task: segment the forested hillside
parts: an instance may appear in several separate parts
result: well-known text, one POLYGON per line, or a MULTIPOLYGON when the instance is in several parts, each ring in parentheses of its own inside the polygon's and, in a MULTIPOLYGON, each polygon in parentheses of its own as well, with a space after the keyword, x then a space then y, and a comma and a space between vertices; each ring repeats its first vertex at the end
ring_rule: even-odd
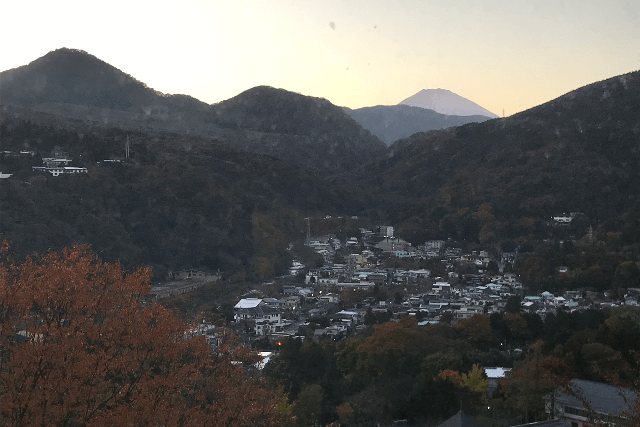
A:
POLYGON ((390 156, 363 174, 360 181, 384 197, 406 236, 416 243, 428 238, 453 236, 471 241, 494 244, 510 239, 525 239, 532 234, 542 238, 541 228, 552 216, 572 212, 581 212, 594 227, 605 222, 634 216, 639 203, 640 127, 640 73, 635 72, 586 86, 543 105, 507 118, 438 131, 417 134, 393 144, 390 156))
POLYGON ((15 174, 11 179, 0 180, 0 235, 10 241, 14 252, 21 256, 35 251, 40 253, 78 243, 89 243, 105 260, 122 262, 126 266, 153 265, 155 274, 162 278, 167 270, 187 268, 206 268, 245 273, 256 279, 254 268, 257 258, 273 275, 283 271, 289 266, 291 256, 286 250, 288 244, 304 235, 304 213, 311 211, 348 211, 360 209, 358 198, 279 160, 245 152, 201 138, 159 133, 129 133, 113 128, 84 128, 86 134, 48 126, 37 126, 5 111, 0 124, 1 150, 16 153, 24 149, 35 151, 37 155, 3 155, 0 159, 0 170, 15 174), (76 165, 88 167, 89 174, 53 177, 49 174, 31 171, 31 166, 39 165, 56 145, 68 152, 76 165), (129 160, 123 158, 127 135, 131 145, 129 160), (122 162, 103 162, 114 157, 120 157, 122 162))
POLYGON ((597 238, 620 255, 604 277, 611 277, 619 263, 629 261, 638 243, 640 168, 640 78, 638 72, 595 83, 512 117, 413 135, 387 148, 340 109, 327 101, 268 87, 256 87, 220 104, 208 105, 186 97, 161 95, 117 69, 84 52, 60 49, 23 67, 4 72, 0 85, 3 107, 0 140, 2 150, 37 152, 33 157, 5 155, 0 160, 1 172, 14 174, 14 179, 2 182, 2 233, 13 241, 20 255, 76 243, 91 243, 108 261, 122 259, 130 265, 153 264, 158 272, 196 266, 249 272, 254 279, 283 271, 290 257, 285 247, 305 233, 303 218, 314 212, 358 215, 395 225, 397 234, 417 245, 430 238, 450 238, 489 249, 531 251, 549 237, 578 241, 593 227, 597 238), (56 146, 71 154, 76 166, 88 166, 89 176, 61 177, 37 176, 30 170, 56 146), (570 228, 552 230, 550 217, 572 212, 578 216, 570 228), (104 164, 103 160, 123 155, 127 134, 132 144, 132 158, 121 163, 104 164))
POLYGON ((250 152, 269 155, 324 176, 340 175, 363 166, 382 157, 386 152, 385 145, 354 121, 340 108, 323 99, 308 97, 279 89, 260 87, 248 90, 226 101, 211 106, 186 95, 168 95, 155 91, 133 77, 83 51, 63 48, 49 53, 27 65, 0 73, 0 103, 51 114, 60 118, 61 124, 68 124, 67 119, 71 118, 85 124, 97 125, 141 132, 168 132, 199 137, 225 143, 250 152))
POLYGON ((384 144, 350 117, 340 108, 323 99, 309 97, 270 87, 256 87, 240 94, 233 98, 211 106, 212 120, 222 128, 235 130, 243 135, 241 142, 237 142, 231 137, 230 143, 239 145, 253 152, 270 155, 309 170, 340 175, 349 174, 384 156, 386 149, 384 144))
POLYGON ((324 424, 337 420, 343 425, 364 426, 381 422, 390 425, 395 420, 406 420, 411 425, 437 425, 462 409, 484 425, 510 426, 546 420, 544 396, 575 378, 633 388, 639 373, 637 355, 640 335, 638 307, 625 307, 606 311, 592 310, 570 313, 563 311, 547 316, 544 321, 536 314, 520 313, 518 300, 514 311, 489 315, 479 314, 454 324, 418 325, 414 317, 406 317, 399 321, 372 325, 366 333, 336 343, 331 338, 317 341, 285 340, 278 356, 264 369, 272 384, 282 387, 294 402, 292 413, 304 421, 296 425, 309 425, 314 421, 324 424), (501 381, 493 393, 487 395, 488 382, 479 367, 513 368, 508 377, 501 381))

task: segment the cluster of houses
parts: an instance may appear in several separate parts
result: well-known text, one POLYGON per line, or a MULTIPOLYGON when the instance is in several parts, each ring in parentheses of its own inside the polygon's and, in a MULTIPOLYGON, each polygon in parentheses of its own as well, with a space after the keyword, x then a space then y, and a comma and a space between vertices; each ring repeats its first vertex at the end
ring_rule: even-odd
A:
MULTIPOLYGON (((386 226, 384 231, 375 233, 364 230, 361 238, 350 238, 343 242, 332 236, 308 240, 309 245, 324 256, 327 261, 332 261, 338 250, 351 247, 360 249, 346 256, 343 263, 327 262, 325 267, 306 270, 297 261, 292 267, 290 280, 304 273, 304 281, 296 283, 282 283, 277 294, 267 295, 257 290, 252 291, 253 295, 239 300, 234 308, 234 323, 244 326, 244 331, 255 337, 264 336, 277 343, 287 336, 301 336, 305 330, 304 339, 315 339, 326 336, 336 339, 366 329, 367 319, 385 314, 389 319, 415 315, 421 325, 439 322, 445 313, 454 322, 482 313, 487 314, 504 311, 510 297, 518 295, 522 312, 535 313, 543 317, 560 309, 571 311, 613 304, 605 294, 587 291, 568 291, 559 296, 546 292, 528 296, 517 274, 502 271, 497 274, 489 274, 487 267, 491 261, 502 267, 515 261, 516 253, 504 253, 492 258, 486 251, 463 253, 461 249, 447 246, 446 241, 429 241, 416 248, 394 237, 392 228, 386 226), (384 256, 437 258, 446 265, 447 277, 432 277, 428 269, 381 268, 380 257, 384 256)), ((553 420, 540 423, 540 427, 588 426, 603 423, 614 425, 624 423, 631 404, 638 396, 629 390, 583 380, 572 380, 569 386, 573 392, 560 389, 546 397, 546 411, 553 420)), ((487 396, 491 397, 499 387, 500 381, 509 375, 510 367, 484 367, 484 372, 488 380, 487 396)), ((638 305, 640 289, 629 289, 623 304, 638 305)))
MULTIPOLYGON (((69 153, 62 150, 58 147, 51 151, 49 157, 42 157, 42 166, 32 166, 32 170, 36 172, 43 172, 51 174, 53 176, 88 173, 88 169, 85 167, 72 166, 73 160, 69 153)), ((0 155, 7 157, 33 157, 37 154, 35 151, 27 150, 17 151, 6 150, 0 151, 0 155)), ((121 159, 105 159, 102 163, 109 164, 122 163, 121 159)), ((5 179, 10 178, 13 174, 4 173, 0 172, 0 179, 5 179)), ((99 161, 97 165, 101 164, 99 161)))
POLYGON ((325 265, 333 265, 332 269, 340 269, 342 264, 334 264, 335 256, 339 249, 363 248, 360 252, 349 255, 346 267, 352 273, 357 265, 361 268, 372 267, 384 256, 392 256, 396 258, 431 259, 438 258, 447 263, 452 270, 455 262, 460 265, 466 264, 482 268, 486 268, 491 261, 495 261, 499 271, 503 272, 506 265, 515 261, 518 252, 502 252, 498 258, 494 260, 487 251, 475 251, 466 254, 462 254, 462 248, 449 245, 445 240, 430 240, 421 245, 415 246, 401 238, 394 236, 394 228, 390 226, 378 226, 375 231, 362 228, 360 230, 361 238, 351 237, 345 240, 344 244, 334 235, 330 235, 307 239, 306 244, 324 257, 325 265))
MULTIPOLYGON (((546 291, 536 295, 528 295, 516 273, 505 272, 505 267, 515 261, 518 252, 507 252, 494 256, 483 250, 463 253, 461 248, 450 246, 445 240, 433 240, 414 248, 408 243, 393 236, 393 226, 381 226, 375 231, 361 229, 361 238, 351 237, 342 242, 333 235, 307 239, 307 244, 326 258, 325 266, 315 269, 305 269, 302 263, 295 260, 290 270, 291 276, 281 278, 277 292, 270 294, 257 290, 248 298, 240 300, 234 308, 234 320, 243 325, 244 331, 255 336, 274 335, 276 340, 285 335, 294 336, 312 329, 314 337, 328 335, 337 338, 363 329, 371 317, 394 318, 413 316, 422 324, 439 322, 444 314, 455 322, 478 315, 503 312, 510 297, 520 297, 522 311, 545 316, 558 310, 582 310, 599 305, 614 304, 605 300, 606 295, 587 291, 568 291, 559 296, 546 291), (444 265, 445 277, 432 277, 429 269, 384 268, 381 260, 385 257, 405 257, 435 258, 444 265), (333 263, 338 252, 347 253, 339 263, 333 263), (488 265, 493 262, 498 267, 489 272, 488 265)), ((630 289, 624 304, 637 305, 640 298, 640 290, 630 289)))
POLYGON ((51 157, 43 157, 42 160, 44 166, 32 166, 32 171, 47 172, 54 176, 58 176, 62 174, 70 174, 87 173, 88 171, 86 167, 81 167, 69 166, 73 159, 69 155, 69 154, 57 148, 52 150, 51 157))
MULTIPOLYGON (((375 271, 368 275, 358 275, 361 280, 348 282, 328 277, 297 285, 283 285, 279 295, 266 296, 259 290, 252 291, 253 297, 240 299, 234 307, 234 321, 244 325, 244 331, 255 336, 273 336, 276 340, 286 336, 298 336, 301 327, 314 327, 314 338, 323 335, 338 337, 364 329, 367 316, 386 315, 389 319, 415 315, 420 324, 438 323, 446 312, 453 321, 466 319, 478 314, 498 313, 504 311, 509 297, 522 295, 522 286, 515 274, 508 273, 503 275, 489 277, 489 282, 479 285, 454 285, 438 279, 429 281, 425 285, 413 287, 421 292, 404 292, 406 281, 396 282, 391 279, 391 287, 385 285, 389 277, 401 272, 403 277, 416 278, 419 273, 428 277, 428 272, 392 271, 375 271), (390 296, 389 290, 403 290, 390 296)), ((558 297, 546 291, 541 294, 521 297, 521 311, 539 314, 543 318, 550 313, 555 313, 558 309, 581 310, 594 306, 594 301, 603 296, 594 293, 569 291, 558 297)), ((307 278, 316 276, 309 274, 307 278)))

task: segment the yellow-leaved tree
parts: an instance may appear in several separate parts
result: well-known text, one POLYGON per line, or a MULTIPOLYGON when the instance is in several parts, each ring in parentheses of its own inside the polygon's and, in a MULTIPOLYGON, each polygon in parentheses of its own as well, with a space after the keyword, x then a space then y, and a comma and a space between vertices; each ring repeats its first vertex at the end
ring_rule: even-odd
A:
POLYGON ((483 370, 479 365, 474 364, 468 373, 463 373, 451 370, 444 370, 439 375, 440 378, 451 382, 456 386, 458 398, 460 402, 460 406, 468 410, 482 401, 486 395, 488 385, 488 381, 483 375, 483 370))

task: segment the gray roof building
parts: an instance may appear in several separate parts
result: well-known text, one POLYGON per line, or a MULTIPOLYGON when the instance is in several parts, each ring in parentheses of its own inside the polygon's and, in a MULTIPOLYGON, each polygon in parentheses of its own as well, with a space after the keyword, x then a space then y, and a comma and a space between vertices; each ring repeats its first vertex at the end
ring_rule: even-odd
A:
POLYGON ((611 385, 583 380, 573 379, 566 389, 559 389, 546 397, 546 408, 548 413, 554 412, 554 416, 569 423, 574 427, 584 427, 604 423, 611 425, 619 424, 632 415, 634 403, 640 396, 632 390, 611 385))

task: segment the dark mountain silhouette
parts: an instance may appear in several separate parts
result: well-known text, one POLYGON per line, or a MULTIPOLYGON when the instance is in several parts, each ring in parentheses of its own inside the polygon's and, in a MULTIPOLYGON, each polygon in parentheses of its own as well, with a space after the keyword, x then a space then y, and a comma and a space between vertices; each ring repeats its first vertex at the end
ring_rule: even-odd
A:
POLYGON ((585 233, 590 224, 620 233, 622 242, 636 243, 640 237, 640 72, 634 72, 580 88, 550 102, 510 117, 417 134, 398 141, 387 149, 342 110, 326 101, 267 87, 256 87, 220 104, 208 105, 188 97, 163 95, 83 52, 61 50, 0 76, 0 170, 15 175, 0 182, 3 234, 17 243, 20 255, 76 243, 90 243, 110 261, 122 257, 132 265, 150 263, 162 270, 206 266, 267 276, 269 271, 284 271, 290 255, 284 248, 306 230, 302 218, 319 211, 383 218, 396 226, 399 235, 418 244, 427 239, 453 237, 496 247, 512 247, 545 237, 551 216, 581 211, 584 225, 570 232, 585 233), (31 170, 41 159, 6 155, 4 151, 34 150, 45 156, 57 145, 69 152, 78 166, 90 166, 88 175, 69 177, 36 176, 31 170), (102 159, 122 156, 127 133, 133 141, 133 158, 110 168, 95 165, 102 159), (360 168, 357 181, 325 178, 360 168), (252 266, 263 266, 259 274, 252 266), (77 63, 77 69, 63 62, 77 63))
POLYGON ((351 118, 340 108, 323 99, 304 96, 283 90, 263 86, 247 90, 233 98, 211 106, 212 120, 222 128, 239 132, 243 137, 241 143, 251 151, 283 159, 311 170, 325 170, 339 172, 352 171, 383 156, 386 152, 385 145, 351 118))
POLYGON ((369 134, 339 108, 325 101, 270 88, 257 88, 212 107, 189 97, 161 94, 85 52, 60 49, 26 66, 0 74, 0 171, 14 174, 11 179, 0 180, 0 199, 2 222, 0 237, 8 239, 16 256, 56 249, 76 243, 89 244, 108 261, 120 261, 128 268, 148 264, 161 279, 166 271, 201 267, 242 274, 254 281, 285 272, 292 258, 286 246, 305 233, 303 218, 313 212, 358 214, 364 209, 363 198, 321 178, 361 164, 386 150, 384 144, 369 134), (74 166, 86 166, 89 174, 55 177, 31 171, 58 146, 73 158, 74 166), (131 141, 131 158, 123 159, 126 138, 131 141), (22 149, 36 152, 34 156, 17 155, 22 149), (122 162, 103 162, 118 157, 122 162))
POLYGON ((364 128, 368 130, 386 144, 390 145, 398 139, 405 138, 415 133, 452 127, 474 122, 482 122, 490 119, 489 117, 480 115, 466 116, 460 116, 441 114, 429 109, 404 105, 382 106, 368 107, 352 110, 345 107, 345 111, 364 128))
POLYGON ((27 65, 0 73, 0 102, 32 108, 49 104, 69 104, 143 114, 168 114, 171 109, 180 108, 188 110, 205 110, 208 105, 186 95, 167 96, 148 87, 131 76, 81 50, 63 48, 51 52, 27 65))
POLYGON ((25 66, 0 73, 0 103, 85 121, 91 123, 135 131, 164 131, 216 139, 246 150, 279 158, 291 164, 309 169, 324 175, 340 174, 363 165, 384 155, 386 146, 364 129, 339 108, 325 100, 308 97, 277 89, 262 87, 251 89, 229 100, 211 106, 185 95, 165 95, 150 88, 127 74, 83 51, 63 48, 49 53, 25 66))
POLYGON ((506 238, 524 237, 553 215, 576 211, 583 213, 595 224, 637 212, 640 200, 640 147, 640 72, 633 72, 586 86, 547 103, 507 118, 414 135, 395 143, 388 158, 371 168, 361 182, 376 185, 376 191, 385 196, 395 210, 397 219, 404 221, 404 230, 418 241, 429 235, 456 236, 487 242, 506 238))

